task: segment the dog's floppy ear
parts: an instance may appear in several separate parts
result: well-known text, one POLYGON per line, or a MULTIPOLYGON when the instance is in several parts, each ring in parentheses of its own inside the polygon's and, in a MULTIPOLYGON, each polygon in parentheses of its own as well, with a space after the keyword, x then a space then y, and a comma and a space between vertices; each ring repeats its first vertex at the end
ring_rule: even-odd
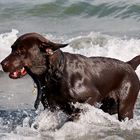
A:
POLYGON ((46 42, 42 42, 41 47, 42 45, 42 49, 44 49, 48 55, 52 55, 55 50, 56 52, 56 50, 64 47, 68 45, 69 44, 64 44, 54 43, 50 41, 47 40, 46 42))
POLYGON ((46 41, 48 42, 43 42, 42 44, 43 48, 47 49, 48 48, 53 50, 54 51, 58 49, 62 48, 68 45, 69 44, 64 44, 54 43, 50 41, 46 41))

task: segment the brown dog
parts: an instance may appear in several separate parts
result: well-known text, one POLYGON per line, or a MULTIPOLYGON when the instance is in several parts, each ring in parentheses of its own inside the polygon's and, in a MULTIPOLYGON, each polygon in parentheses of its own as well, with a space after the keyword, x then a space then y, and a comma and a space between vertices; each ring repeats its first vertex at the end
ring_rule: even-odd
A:
POLYGON ((60 48, 67 46, 67 44, 57 44, 50 41, 46 39, 42 36, 36 33, 31 33, 20 36, 15 42, 12 46, 12 51, 10 55, 1 62, 2 67, 5 72, 10 72, 9 76, 12 78, 19 78, 23 76, 27 73, 31 76, 36 83, 38 88, 38 95, 35 104, 36 109, 41 101, 45 109, 48 107, 53 110, 57 107, 63 110, 70 115, 77 112, 78 110, 74 108, 71 103, 81 102, 79 103, 88 103, 95 106, 100 103, 100 108, 106 112, 111 114, 118 113, 118 119, 122 120, 127 117, 130 119, 133 118, 133 113, 134 105, 136 101, 140 86, 139 80, 134 70, 139 65, 140 61, 140 55, 128 62, 123 62, 119 60, 109 58, 99 57, 87 57, 77 54, 72 54, 60 51, 60 48))

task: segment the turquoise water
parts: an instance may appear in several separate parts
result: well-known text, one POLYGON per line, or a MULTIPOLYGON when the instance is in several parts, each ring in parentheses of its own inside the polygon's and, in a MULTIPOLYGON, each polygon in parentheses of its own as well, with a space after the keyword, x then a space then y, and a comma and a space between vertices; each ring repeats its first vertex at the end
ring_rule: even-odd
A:
POLYGON ((140 28, 139 30, 140 24, 140 1, 136 0, 130 1, 132 0, 101 0, 103 1, 95 0, 38 0, 34 0, 30 1, 26 0, 0 0, 0 31, 1 33, 9 31, 13 28, 19 30, 21 34, 27 32, 35 31, 42 33, 50 33, 58 35, 72 35, 70 36, 76 35, 82 33, 94 31, 121 36, 127 35, 128 36, 139 36, 140 28))

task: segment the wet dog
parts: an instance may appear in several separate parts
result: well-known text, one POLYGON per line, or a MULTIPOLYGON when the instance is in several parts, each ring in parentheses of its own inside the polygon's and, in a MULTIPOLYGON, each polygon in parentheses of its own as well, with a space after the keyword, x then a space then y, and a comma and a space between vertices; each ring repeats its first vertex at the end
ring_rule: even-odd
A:
POLYGON ((58 107, 64 111, 69 115, 72 115, 80 111, 70 103, 87 103, 91 105, 97 106, 97 104, 100 104, 99 108, 106 112, 110 114, 118 113, 118 118, 120 121, 127 117, 130 119, 133 118, 133 111, 140 87, 140 83, 138 78, 135 72, 135 70, 140 63, 140 55, 134 58, 128 62, 124 62, 116 59, 101 57, 86 57, 82 55, 78 54, 72 54, 67 52, 63 52, 59 49, 69 45, 67 44, 60 44, 54 43, 48 40, 39 34, 35 33, 29 33, 19 37, 11 47, 12 51, 10 55, 5 58, 1 63, 2 67, 5 72, 9 72, 10 78, 20 78, 28 73, 33 79, 36 84, 37 84, 38 92, 37 98, 35 102, 35 108, 38 108, 40 100, 45 108, 51 108, 49 109, 54 110, 58 107))

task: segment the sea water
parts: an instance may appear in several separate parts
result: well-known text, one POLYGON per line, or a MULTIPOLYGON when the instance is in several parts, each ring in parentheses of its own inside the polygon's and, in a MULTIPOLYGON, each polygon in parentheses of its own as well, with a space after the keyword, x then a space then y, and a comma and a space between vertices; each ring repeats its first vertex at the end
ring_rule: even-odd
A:
MULTIPOLYGON (((21 1, 17 0, 0 0, 0 61, 6 57, 11 52, 11 46, 20 35, 29 32, 39 32, 47 38, 55 42, 64 43, 70 43, 67 47, 63 48, 62 51, 73 53, 78 53, 87 56, 101 56, 115 58, 124 61, 128 61, 140 53, 140 36, 139 38, 140 30, 140 4, 139 0, 130 1, 130 0, 121 0, 116 1, 112 0, 104 0, 100 1, 96 0, 86 0, 88 1, 80 0, 51 0, 29 1, 25 0, 21 1)), ((131 120, 126 120, 122 122, 118 122, 117 115, 109 115, 101 110, 87 104, 78 104, 74 105, 83 109, 83 113, 80 114, 80 119, 73 122, 66 122, 68 116, 63 112, 58 110, 53 113, 48 110, 43 110, 41 103, 37 112, 33 107, 36 96, 37 95, 32 93, 33 88, 34 88, 32 79, 28 76, 26 76, 21 79, 13 80, 8 77, 8 74, 3 72, 0 65, 0 140, 86 140, 129 140, 133 139, 138 140, 140 139, 140 100, 138 96, 134 112, 134 118, 131 120)), ((140 67, 138 67, 136 72, 140 79, 140 67)))

